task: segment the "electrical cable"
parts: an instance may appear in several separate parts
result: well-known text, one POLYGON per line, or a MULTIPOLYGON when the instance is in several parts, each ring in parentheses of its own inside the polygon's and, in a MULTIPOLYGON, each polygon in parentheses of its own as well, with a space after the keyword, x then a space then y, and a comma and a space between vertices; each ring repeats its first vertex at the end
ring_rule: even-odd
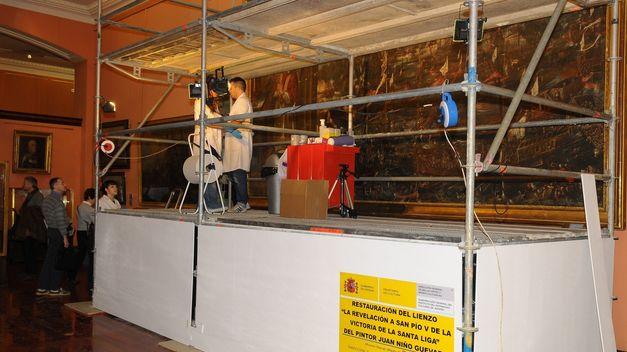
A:
MULTIPOLYGON (((496 245, 491 236, 487 231, 477 215, 476 211, 473 211, 474 216, 478 223, 481 229, 483 234, 487 237, 491 244, 494 251, 497 265, 498 276, 500 296, 499 326, 499 351, 502 352, 503 350, 503 322, 504 300, 503 286, 502 277, 502 273, 499 254, 497 250, 496 245)), ((461 157, 457 151, 454 147, 450 140, 446 129, 444 129, 444 135, 456 158, 460 167, 461 172, 463 177, 464 183, 467 186, 465 170, 461 161, 461 157)))
MULTIPOLYGON (((176 143, 171 145, 170 145, 156 152, 151 154, 138 157, 118 157, 118 159, 131 160, 136 160, 148 158, 157 155, 170 149, 180 144, 176 143)), ((114 157, 108 154, 105 154, 108 158, 112 158, 114 157)))

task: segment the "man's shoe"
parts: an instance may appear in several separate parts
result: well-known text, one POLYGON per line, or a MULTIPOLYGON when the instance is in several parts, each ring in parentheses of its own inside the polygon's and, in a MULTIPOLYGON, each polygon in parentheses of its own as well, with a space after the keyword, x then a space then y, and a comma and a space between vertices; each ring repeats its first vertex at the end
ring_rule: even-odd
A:
POLYGON ((57 290, 50 290, 48 293, 49 296, 67 296, 71 294, 69 291, 64 290, 61 288, 57 290))
POLYGON ((49 294, 49 291, 44 289, 37 289, 35 294, 37 295, 35 296, 43 296, 49 294))
POLYGON ((221 208, 214 208, 206 209, 207 212, 211 214, 219 214, 224 212, 224 209, 220 207, 221 208))
POLYGON ((235 213, 243 213, 250 209, 248 203, 244 204, 245 203, 237 203, 230 211, 230 212, 235 213), (247 204, 248 205, 248 209, 247 206, 247 204))

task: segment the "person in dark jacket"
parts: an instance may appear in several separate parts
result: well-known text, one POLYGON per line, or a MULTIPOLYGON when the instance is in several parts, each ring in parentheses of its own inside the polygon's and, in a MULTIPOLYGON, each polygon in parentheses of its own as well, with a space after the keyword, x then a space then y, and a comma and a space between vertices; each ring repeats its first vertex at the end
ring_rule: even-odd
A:
POLYGON ((35 295, 65 296, 70 294, 69 291, 63 290, 60 285, 63 272, 55 269, 55 266, 58 260, 60 249, 69 247, 68 232, 68 228, 70 224, 65 205, 63 201, 63 196, 66 190, 66 186, 61 178, 55 177, 49 181, 51 191, 50 195, 45 198, 42 205, 42 209, 47 227, 47 232, 48 246, 42 270, 39 279, 38 288, 35 295))
POLYGON ((18 212, 18 217, 15 235, 15 240, 23 240, 23 249, 25 268, 25 279, 30 279, 32 275, 35 275, 37 254, 36 250, 37 246, 37 242, 44 242, 46 237, 47 232, 41 207, 44 198, 38 187, 37 179, 31 176, 26 176, 23 182, 23 189, 27 194, 26 198, 18 212))

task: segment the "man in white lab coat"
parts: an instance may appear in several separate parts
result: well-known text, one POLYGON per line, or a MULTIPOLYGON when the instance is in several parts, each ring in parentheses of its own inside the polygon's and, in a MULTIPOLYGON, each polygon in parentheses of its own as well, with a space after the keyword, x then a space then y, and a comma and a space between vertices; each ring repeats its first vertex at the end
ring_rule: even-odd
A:
MULTIPOLYGON (((252 154, 252 131, 244 128, 238 128, 235 133, 225 133, 225 148, 223 160, 224 171, 228 176, 234 186, 235 199, 237 203, 231 210, 233 212, 246 212, 250 207, 248 202, 247 181, 247 174, 250 170, 252 154)), ((234 101, 230 111, 230 116, 254 112, 250 100, 246 94, 246 81, 239 77, 234 77, 229 82, 229 92, 230 96, 234 101)), ((240 120, 238 121, 230 121, 231 123, 250 124, 250 120, 240 120)))

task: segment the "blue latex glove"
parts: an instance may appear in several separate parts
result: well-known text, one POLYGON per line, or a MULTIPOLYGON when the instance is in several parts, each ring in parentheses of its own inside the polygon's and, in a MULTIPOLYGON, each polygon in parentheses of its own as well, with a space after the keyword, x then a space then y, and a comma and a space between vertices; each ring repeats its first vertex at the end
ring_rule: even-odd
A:
POLYGON ((234 137, 238 139, 242 139, 242 135, 241 132, 234 128, 230 127, 226 127, 225 129, 227 132, 232 134, 233 136, 234 137))

